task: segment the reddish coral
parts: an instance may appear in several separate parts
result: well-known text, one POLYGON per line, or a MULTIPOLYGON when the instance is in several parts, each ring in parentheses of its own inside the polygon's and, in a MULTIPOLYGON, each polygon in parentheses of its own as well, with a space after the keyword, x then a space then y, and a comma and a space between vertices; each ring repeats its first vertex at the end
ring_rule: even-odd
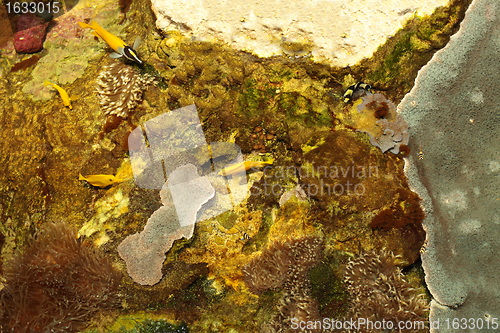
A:
POLYGON ((374 116, 378 119, 386 118, 390 113, 389 106, 386 101, 381 102, 379 101, 374 101, 369 103, 368 103, 367 107, 372 109, 374 113, 374 116))
POLYGON ((402 144, 402 146, 401 144, 399 148, 400 152, 399 150, 400 155, 402 155, 404 157, 408 157, 410 153, 410 147, 407 145, 402 144))
POLYGON ((44 20, 34 15, 28 14, 24 14, 18 19, 17 24, 18 30, 15 34, 14 39, 14 45, 16 52, 21 53, 31 53, 40 51, 43 47, 43 43, 45 36, 48 23, 44 20))
POLYGON ((5 287, 0 292, 0 331, 17 333, 32 332, 75 332, 84 329, 94 314, 101 309, 111 309, 119 306, 116 291, 122 274, 113 268, 109 259, 88 244, 80 241, 76 237, 76 232, 65 224, 49 224, 32 240, 22 253, 19 253, 5 270, 5 287))

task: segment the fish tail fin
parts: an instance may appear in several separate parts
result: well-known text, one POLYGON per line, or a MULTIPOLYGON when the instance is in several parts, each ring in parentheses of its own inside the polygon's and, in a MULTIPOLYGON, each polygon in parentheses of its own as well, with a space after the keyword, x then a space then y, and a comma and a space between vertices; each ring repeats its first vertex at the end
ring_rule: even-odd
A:
POLYGON ((47 80, 44 81, 44 85, 45 87, 49 86, 53 86, 55 84, 47 80))
POLYGON ((85 176, 84 178, 80 173, 79 175, 79 180, 85 180, 85 176))
POLYGON ((79 26, 82 28, 93 28, 92 26, 86 23, 82 22, 78 22, 79 26))
POLYGON ((141 39, 138 37, 137 36, 135 40, 132 48, 135 50, 137 50, 138 46, 139 47, 141 43, 141 39))

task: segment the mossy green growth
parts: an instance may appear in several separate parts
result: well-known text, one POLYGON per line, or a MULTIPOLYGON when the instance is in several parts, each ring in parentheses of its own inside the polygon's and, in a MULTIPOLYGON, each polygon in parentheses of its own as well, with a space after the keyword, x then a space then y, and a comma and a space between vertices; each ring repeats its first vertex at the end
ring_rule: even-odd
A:
POLYGON ((261 114, 267 103, 269 98, 267 92, 257 89, 255 79, 250 79, 245 81, 242 88, 242 93, 239 97, 238 101, 240 114, 245 114, 246 117, 257 117, 261 114))
POLYGON ((228 230, 232 228, 236 222, 237 218, 238 218, 238 214, 231 210, 223 213, 217 216, 217 220, 221 225, 223 227, 228 230))
POLYGON ((47 79, 57 84, 62 85, 70 84, 83 75, 90 61, 99 54, 100 50, 99 45, 92 41, 86 40, 79 41, 75 40, 71 40, 64 46, 47 42, 44 45, 49 52, 41 58, 32 72, 33 79, 23 86, 23 92, 31 94, 34 100, 49 99, 53 97, 53 93, 47 88, 44 89, 43 81, 47 79))
POLYGON ((324 261, 319 265, 311 270, 309 274, 310 276, 312 288, 311 289, 313 297, 318 300, 320 313, 325 317, 334 318, 338 318, 343 315, 347 308, 347 302, 348 294, 344 287, 343 283, 335 273, 333 266, 337 266, 339 265, 334 258, 330 258, 326 262, 324 261))
POLYGON ((179 324, 175 325, 165 320, 153 320, 147 319, 143 321, 136 324, 134 328, 130 329, 121 328, 118 330, 112 332, 115 333, 173 333, 185 333, 189 332, 188 326, 184 323, 179 324))
POLYGON ((445 46, 449 40, 450 36, 458 30, 459 23, 463 18, 471 0, 452 0, 448 5, 438 8, 432 15, 421 17, 416 15, 401 29, 382 46, 376 52, 371 58, 362 60, 358 65, 351 67, 353 76, 364 80, 372 85, 374 89, 383 88, 387 97, 397 104, 400 99, 413 87, 414 81, 421 67, 430 60, 434 52, 445 46))

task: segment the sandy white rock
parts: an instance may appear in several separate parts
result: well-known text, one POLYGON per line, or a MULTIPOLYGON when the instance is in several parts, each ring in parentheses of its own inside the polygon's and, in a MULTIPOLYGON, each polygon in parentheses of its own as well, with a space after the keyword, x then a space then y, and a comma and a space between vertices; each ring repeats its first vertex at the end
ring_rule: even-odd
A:
POLYGON ((266 1, 252 0, 245 1, 244 6, 237 0, 218 1, 212 0, 152 0, 152 6, 157 18, 157 27, 163 31, 178 30, 193 38, 200 40, 218 40, 223 41, 238 49, 250 51, 261 57, 267 57, 285 52, 294 55, 302 55, 308 53, 308 49, 291 51, 287 43, 307 44, 311 46, 310 51, 316 61, 325 61, 333 65, 342 66, 353 64, 366 57, 370 57, 373 52, 400 28, 416 12, 420 15, 428 15, 438 7, 448 4, 447 0, 377 0, 355 1, 298 0, 292 1, 270 0, 266 1))

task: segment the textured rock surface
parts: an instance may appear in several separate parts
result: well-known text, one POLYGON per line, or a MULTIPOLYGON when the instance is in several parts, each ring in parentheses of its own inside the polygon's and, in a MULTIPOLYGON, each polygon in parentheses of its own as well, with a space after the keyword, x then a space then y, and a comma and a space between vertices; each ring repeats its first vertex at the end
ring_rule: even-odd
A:
POLYGON ((498 202, 500 159, 498 149, 500 142, 498 135, 500 95, 496 92, 499 80, 500 64, 498 60, 500 33, 500 3, 492 0, 479 0, 472 3, 458 33, 452 37, 447 47, 436 53, 431 61, 419 73, 415 86, 400 104, 399 109, 409 125, 412 138, 412 153, 406 166, 406 172, 412 185, 422 197, 427 215, 425 222, 428 244, 422 259, 429 290, 435 298, 431 304, 430 321, 451 318, 499 318, 500 308, 496 300, 500 296, 499 267, 497 257, 500 250, 499 237, 500 212, 498 202), (420 145, 425 157, 420 161, 417 155, 420 145))
POLYGON ((32 53, 40 51, 43 47, 43 43, 45 36, 48 23, 44 20, 34 15, 28 14, 24 14, 18 19, 17 26, 18 30, 15 34, 14 39, 14 45, 16 52, 21 53, 32 53))
POLYGON ((298 1, 290 3, 274 0, 262 2, 257 0, 247 1, 245 6, 236 6, 237 1, 228 1, 224 2, 200 0, 152 0, 153 9, 157 17, 157 27, 164 31, 179 30, 198 39, 207 40, 223 40, 234 47, 253 52, 261 57, 284 53, 299 56, 311 53, 316 61, 326 61, 334 65, 343 66, 356 63, 364 57, 368 57, 409 19, 416 10, 420 14, 429 14, 439 6, 445 5, 448 1, 441 0, 425 1, 394 0, 388 1, 372 0, 361 2, 327 1, 298 1))

